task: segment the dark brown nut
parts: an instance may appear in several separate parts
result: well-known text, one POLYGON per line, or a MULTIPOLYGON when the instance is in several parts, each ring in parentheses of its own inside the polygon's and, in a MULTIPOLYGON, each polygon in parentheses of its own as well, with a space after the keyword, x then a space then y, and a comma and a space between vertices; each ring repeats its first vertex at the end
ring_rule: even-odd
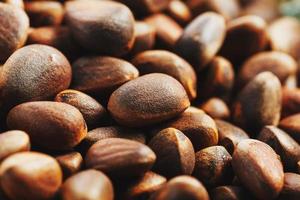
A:
POLYGON ((129 81, 138 77, 140 72, 136 69, 133 65, 126 61, 121 59, 111 57, 103 56, 97 56, 93 57, 83 57, 74 62, 72 66, 73 72, 72 88, 86 93, 93 94, 97 94, 110 93, 123 84, 129 81))
POLYGON ((299 21, 295 18, 289 17, 283 17, 278 19, 271 23, 268 29, 269 39, 270 37, 270 44, 272 49, 277 51, 281 51, 291 55, 292 56, 298 61, 300 58, 300 50, 299 52, 300 44, 300 38, 298 37, 300 33, 300 25, 299 21), (284 31, 284 37, 282 34, 283 29, 284 31))
POLYGON ((286 133, 278 128, 274 126, 267 126, 263 128, 258 137, 258 141, 259 140, 271 146, 280 157, 283 164, 283 165, 287 171, 288 170, 296 171, 297 167, 297 163, 300 159, 300 145, 292 138, 286 133))
POLYGON ((0 76, 1 100, 2 106, 8 109, 18 104, 29 101, 47 100, 51 98, 61 91, 69 87, 71 80, 72 73, 70 64, 63 54, 54 48, 44 45, 29 45, 18 50, 10 56, 4 65, 0 76))
POLYGON ((217 127, 213 119, 202 111, 202 110, 195 108, 189 108, 183 113, 178 117, 168 122, 163 124, 161 128, 166 128, 171 127, 179 130, 185 134, 190 140, 192 143, 195 150, 196 151, 198 151, 206 147, 217 145, 218 141, 218 134, 217 127))
POLYGON ((155 135, 150 141, 148 145, 154 152, 157 158, 155 163, 153 167, 153 171, 157 172, 157 173, 167 177, 167 178, 171 178, 180 175, 191 175, 193 171, 195 163, 195 154, 193 146, 190 140, 180 131, 176 129, 172 128, 164 129, 155 135))
POLYGON ((188 6, 191 10, 194 16, 196 16, 203 13, 203 12, 212 11, 221 14, 226 20, 230 20, 237 17, 238 16, 240 12, 240 8, 238 2, 235 0, 229 0, 225 1, 219 0, 187 0, 187 4, 188 6))
POLYGON ((233 172, 231 164, 232 157, 231 156, 223 146, 211 146, 213 147, 208 147, 197 152, 195 155, 196 160, 193 175, 194 176, 202 182, 208 187, 214 187, 226 184, 231 183, 231 182, 233 178, 233 172))
POLYGON ((166 10, 166 13, 174 19, 178 23, 182 25, 186 25, 192 18, 192 14, 189 8, 186 4, 185 2, 178 0, 172 0, 169 4, 166 10))
POLYGON ((106 175, 101 172, 91 169, 90 170, 86 170, 76 174, 67 179, 64 183, 61 188, 61 194, 62 200, 80 200, 84 199, 89 200, 113 200, 114 198, 114 191, 113 186, 110 180, 106 175))
POLYGON ((239 0, 246 2, 246 4, 243 8, 240 14, 241 15, 254 15, 258 16, 262 18, 268 22, 271 22, 277 18, 280 14, 279 9, 278 2, 273 0, 239 0))
POLYGON ((77 108, 82 114, 84 119, 87 124, 88 128, 92 128, 102 124, 100 123, 103 122, 103 119, 106 115, 106 111, 104 107, 93 98, 79 91, 73 90, 65 90, 61 92, 55 97, 55 102, 61 102, 69 104, 77 108))
POLYGON ((196 70, 200 70, 204 68, 206 64, 210 62, 219 50, 224 40, 225 36, 226 29, 225 22, 224 18, 220 15, 212 12, 207 12, 200 15, 187 25, 182 35, 178 40, 175 47, 176 52, 192 64, 196 70))
POLYGON ((237 146, 232 158, 232 164, 234 171, 238 178, 241 182, 253 195, 259 199, 272 199, 276 198, 279 194, 283 186, 284 178, 283 166, 282 165, 274 150, 268 145, 264 143, 257 140, 249 139, 245 139, 240 142, 237 146))
POLYGON ((190 103, 187 95, 182 85, 177 80, 170 76, 159 73, 153 73, 142 76, 123 85, 113 92, 109 100, 108 109, 117 122, 123 125, 134 127, 138 127, 158 123, 176 117, 189 107, 190 103))
POLYGON ((18 200, 22 199, 31 200, 47 200, 53 198, 60 186, 62 182, 62 173, 58 163, 55 159, 45 154, 34 152, 21 152, 8 157, 1 163, 0 170, 0 179, 2 188, 7 196, 12 200, 18 200))
POLYGON ((237 186, 219 186, 210 191, 210 194, 211 200, 253 200, 254 198, 250 195, 248 191, 247 192, 244 188, 237 186))
POLYGON ((72 33, 79 44, 86 49, 93 52, 119 56, 125 54, 132 48, 134 41, 134 18, 130 10, 125 5, 111 1, 102 1, 91 0, 87 1, 68 1, 66 4, 66 21, 71 30, 72 33))
POLYGON ((87 128, 84 120, 82 115, 79 110, 72 106, 64 103, 56 102, 41 101, 39 102, 30 102, 21 104, 15 107, 8 113, 7 120, 7 126, 11 129, 15 129, 22 130, 29 134, 30 137, 33 144, 36 144, 47 149, 56 150, 64 150, 69 149, 75 146, 85 137, 87 132, 87 128))
POLYGON ((149 24, 142 21, 140 21, 135 23, 135 41, 133 46, 130 52, 130 55, 135 55, 146 50, 149 50, 153 48, 155 43, 155 39, 156 33, 155 28, 150 25, 149 24))
POLYGON ((296 74, 297 70, 297 62, 289 55, 285 53, 281 52, 273 51, 269 51, 271 52, 264 52, 258 53, 251 57, 244 63, 239 72, 238 79, 238 86, 241 88, 245 85, 254 77, 258 74, 265 71, 269 71, 276 75, 282 84, 284 84, 287 79, 291 76, 296 74))
POLYGON ((280 128, 285 131, 294 139, 299 143, 300 143, 300 114, 295 114, 293 115, 292 115, 283 119, 279 122, 279 128, 280 128))
POLYGON ((83 159, 80 153, 76 152, 71 152, 69 153, 68 153, 61 155, 55 157, 59 164, 62 170, 64 178, 65 179, 76 173, 80 171, 82 166, 83 160, 83 159))
POLYGON ((24 132, 22 131, 14 130, 12 131, 8 131, 0 134, 0 162, 7 157, 15 153, 26 151, 30 151, 30 146, 31 148, 29 136, 24 132))
POLYGON ((183 30, 179 24, 170 17, 164 14, 162 14, 158 13, 150 16, 144 19, 144 21, 154 27, 156 31, 156 46, 158 46, 161 48, 169 49, 173 49, 174 46, 176 42, 181 35, 183 31, 183 30))
POLYGON ((181 200, 185 199, 196 200, 209 200, 209 196, 204 186, 196 179, 192 177, 188 176, 179 176, 172 179, 163 187, 155 194, 149 199, 152 200, 181 200))
POLYGON ((134 200, 149 199, 150 196, 159 190, 160 190, 167 181, 168 180, 164 177, 150 171, 145 173, 145 175, 138 179, 128 184, 124 185, 127 188, 122 190, 125 190, 118 195, 120 195, 120 199, 127 200, 134 200))
POLYGON ((281 91, 281 85, 279 79, 274 75, 270 72, 262 72, 255 76, 244 88, 240 93, 237 98, 232 112, 233 116, 234 122, 240 126, 248 130, 253 134, 257 131, 259 131, 266 125, 277 125, 279 121, 280 117, 282 96, 281 91))
POLYGON ((79 56, 80 52, 80 48, 75 42, 71 35, 70 29, 68 27, 64 26, 47 26, 49 27, 32 28, 28 35, 27 44, 42 44, 51 46, 56 48, 62 52, 68 59, 73 60, 77 58, 79 56))
POLYGON ((202 104, 200 107, 202 110, 214 119, 228 119, 230 116, 230 111, 228 107, 224 101, 218 98, 212 98, 202 104))
POLYGON ((295 173, 285 173, 284 176, 284 185, 279 197, 278 200, 296 200, 300 199, 300 175, 295 173))
POLYGON ((245 139, 249 139, 249 137, 245 131, 239 128, 228 122, 220 120, 215 120, 218 130, 219 141, 219 145, 221 145, 225 147, 230 154, 232 154, 234 151, 236 147, 239 142, 245 139))
POLYGON ((0 29, 2 30, 0 34, 0 61, 2 62, 6 60, 11 54, 19 48, 23 46, 27 38, 27 32, 29 28, 29 19, 25 12, 20 8, 6 4, 2 3, 0 3, 0 10, 1 14, 0 21, 0 29))
POLYGON ((19 7, 23 9, 24 7, 24 1, 22 0, 1 0, 0 2, 2 2, 15 6, 19 7))
POLYGON ((297 113, 300 113, 300 89, 296 88, 290 89, 292 88, 282 88, 282 117, 286 117, 297 113))
POLYGON ((134 141, 126 139, 114 138, 107 139, 101 140, 94 144, 89 150, 85 158, 85 163, 88 168, 93 168, 102 171, 112 177, 125 178, 133 177, 142 175, 152 167, 156 159, 154 152, 147 146, 141 143, 134 141))
POLYGON ((268 44, 268 40, 266 28, 266 22, 261 18, 256 16, 252 16, 244 16, 233 20, 228 23, 227 27, 226 38, 220 51, 220 54, 231 61, 232 64, 237 67, 249 57, 260 51, 264 50, 268 44))
POLYGON ((198 96, 201 100, 205 100, 210 98, 213 97, 218 97, 222 99, 227 101, 229 98, 231 94, 233 88, 235 75, 233 67, 231 63, 226 59, 222 57, 218 56, 215 56, 208 65, 205 71, 202 72, 198 74, 198 96))
POLYGON ((64 17, 64 9, 61 3, 56 1, 34 1, 32 2, 25 2, 25 10, 28 15, 30 19, 30 25, 33 27, 48 26, 55 25, 59 25, 61 24, 64 17))
POLYGON ((167 8, 168 5, 171 0, 158 0, 160 1, 154 0, 117 0, 119 1, 126 5, 132 10, 133 10, 134 14, 139 16, 154 13, 156 13, 163 10, 167 8))
POLYGON ((163 73, 171 76, 178 80, 182 84, 191 100, 197 96, 196 86, 197 88, 197 79, 196 74, 194 70, 190 64, 180 57, 175 54, 168 51, 162 50, 149 50, 151 51, 146 51, 139 54, 132 59, 132 64, 139 70, 140 74, 157 73, 163 73))
POLYGON ((85 154, 90 147, 94 144, 100 140, 106 139, 109 138, 121 138, 133 140, 141 143, 145 144, 146 140, 146 136, 145 135, 142 131, 125 127, 117 126, 111 126, 107 127, 102 127, 94 129, 88 132, 86 136, 79 145, 78 147, 83 154, 85 154))

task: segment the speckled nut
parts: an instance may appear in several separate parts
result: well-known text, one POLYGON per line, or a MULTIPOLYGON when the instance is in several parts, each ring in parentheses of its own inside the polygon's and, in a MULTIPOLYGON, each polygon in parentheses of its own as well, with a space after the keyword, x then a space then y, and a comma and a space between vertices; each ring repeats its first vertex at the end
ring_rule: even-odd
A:
POLYGON ((208 147, 201 150, 196 153, 195 156, 196 160, 193 175, 194 176, 201 181, 208 187, 214 187, 223 185, 231 183, 234 174, 231 166, 231 162, 232 158, 231 156, 223 146, 211 146, 213 147, 208 147))
POLYGON ((5 62, 5 61, 14 51, 23 46, 27 38, 27 32, 29 28, 29 19, 25 12, 20 8, 8 4, 0 3, 0 10, 1 14, 0 21, 0 29, 2 30, 0 34, 0 60, 1 62, 5 62))
POLYGON ((69 87, 71 80, 72 73, 70 64, 63 54, 56 49, 45 45, 30 45, 20 49, 13 53, 3 66, 2 71, 0 75, 1 101, 4 110, 6 110, 18 104, 29 101, 47 100, 51 98, 61 91, 69 87))
POLYGON ((70 90, 65 90, 61 92, 55 97, 55 101, 57 102, 61 102, 69 104, 77 108, 82 114, 87 125, 89 129, 99 126, 103 121, 103 120, 106 115, 106 111, 104 107, 93 98, 86 94, 79 91, 68 89, 70 90))
POLYGON ((153 73, 142 76, 123 85, 114 92, 109 99, 108 108, 114 119, 119 123, 123 125, 135 127, 143 126, 162 122, 177 116, 183 112, 190 104, 188 97, 182 85, 175 79, 167 75, 159 73, 153 73))
POLYGON ((107 176, 101 172, 91 169, 80 172, 69 178, 65 181, 61 188, 61 192, 62 200, 80 200, 84 199, 93 200, 113 200, 114 198, 114 193, 113 186, 111 182, 107 176))
POLYGON ((235 123, 244 128, 251 131, 253 135, 255 131, 259 131, 266 125, 277 125, 279 121, 280 117, 281 107, 281 98, 282 100, 281 85, 279 79, 275 75, 270 72, 262 72, 255 76, 244 88, 238 96, 233 109, 233 118, 235 123))
POLYGON ((76 90, 78 90, 90 94, 102 95, 105 93, 110 93, 123 84, 129 81, 138 77, 139 73, 137 69, 130 63, 124 60, 112 57, 104 56, 91 56, 87 57, 82 57, 75 61, 72 66, 73 72, 73 78, 71 87, 76 90))
POLYGON ((156 159, 154 152, 147 146, 141 143, 134 141, 126 139, 114 138, 110 138, 101 140, 94 144, 89 150, 85 158, 85 163, 87 168, 91 168, 99 170, 107 174, 111 177, 118 178, 127 178, 141 176, 146 172, 151 169, 156 159))
POLYGON ((71 30, 71 31, 75 38, 81 46, 90 51, 112 55, 122 55, 128 52, 132 48, 134 41, 134 18, 129 8, 122 4, 111 1, 102 1, 90 0, 88 1, 68 1, 66 4, 66 21, 71 30))
POLYGON ((209 63, 219 50, 222 44, 225 37, 226 28, 224 18, 220 15, 212 12, 208 12, 200 15, 187 25, 182 35, 178 40, 175 47, 176 52, 192 64, 197 71, 203 69, 205 65, 209 63))
POLYGON ((283 186, 284 182, 284 176, 283 167, 277 155, 273 149, 268 145, 264 143, 257 140, 250 139, 246 139, 241 141, 238 145, 233 155, 232 160, 232 164, 234 171, 238 178, 241 182, 256 198, 261 199, 275 199, 279 194, 283 186))
POLYGON ((209 196, 207 191, 203 185, 196 179, 192 177, 188 176, 177 176, 171 180, 155 194, 149 199, 152 200, 181 200, 185 199, 202 200, 209 200, 209 196))
POLYGON ((193 146, 190 140, 180 131, 176 129, 172 128, 168 128, 162 130, 153 137, 147 145, 153 150, 157 158, 153 170, 154 171, 168 178, 173 177, 180 175, 191 175, 193 171, 195 163, 195 154, 193 146), (172 163, 172 165, 168 164, 172 163))
POLYGON ((11 129, 15 129, 22 130, 28 133, 33 143, 38 145, 47 149, 58 150, 64 150, 69 149, 75 146, 85 137, 87 132, 87 128, 84 120, 82 115, 79 110, 72 106, 64 103, 56 102, 38 101, 40 102, 30 102, 21 104, 13 108, 9 113, 7 117, 7 126, 11 129))
POLYGON ((141 75, 151 73, 164 73, 173 77, 179 81, 184 87, 190 99, 194 99, 197 95, 196 87, 197 85, 197 79, 196 74, 194 70, 190 64, 180 57, 175 54, 168 51, 162 50, 148 50, 150 51, 145 51, 139 54, 133 58, 132 63, 139 71, 141 75))
POLYGON ((12 200, 28 199, 35 200, 47 200, 53 198, 58 190, 62 182, 62 173, 58 163, 55 159, 45 154, 34 152, 21 152, 8 157, 1 163, 0 170, 0 180, 2 188, 7 196, 12 200))

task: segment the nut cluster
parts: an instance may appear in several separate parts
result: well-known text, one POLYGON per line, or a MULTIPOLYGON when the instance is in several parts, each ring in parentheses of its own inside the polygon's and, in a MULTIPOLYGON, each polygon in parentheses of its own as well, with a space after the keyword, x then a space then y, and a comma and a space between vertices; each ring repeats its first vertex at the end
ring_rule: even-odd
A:
POLYGON ((281 16, 276 0, 0 0, 0 200, 300 200, 300 22, 296 18, 281 16))

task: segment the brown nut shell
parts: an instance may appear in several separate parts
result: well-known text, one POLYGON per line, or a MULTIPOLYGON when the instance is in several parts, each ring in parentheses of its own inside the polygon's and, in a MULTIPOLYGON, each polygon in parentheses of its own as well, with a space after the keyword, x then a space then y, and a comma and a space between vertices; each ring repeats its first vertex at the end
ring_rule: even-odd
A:
POLYGON ((142 76, 123 85, 113 92, 109 100, 108 109, 117 122, 123 125, 135 127, 143 126, 158 123, 173 118, 177 116, 187 109, 190 104, 188 97, 182 85, 177 80, 170 76, 159 73, 153 73, 142 76))
POLYGON ((217 53, 221 47, 224 39, 226 30, 224 18, 220 15, 212 12, 207 12, 200 15, 187 25, 182 35, 178 40, 175 47, 176 52, 192 64, 197 71, 198 71, 204 68, 206 64, 208 64, 217 53))
POLYGON ((197 79, 196 74, 194 70, 190 64, 180 57, 175 54, 168 51, 162 50, 148 50, 150 51, 145 51, 137 55, 133 58, 132 63, 139 71, 141 75, 152 73, 164 73, 173 77, 179 81, 182 84, 191 100, 197 96, 196 86, 197 88, 197 79))
POLYGON ((232 165, 235 172, 238 178, 241 182, 253 195, 259 199, 275 199, 279 194, 283 186, 284 180, 284 176, 283 167, 277 155, 273 149, 268 145, 264 143, 257 140, 250 139, 246 139, 241 141, 238 145, 233 155, 232 160, 232 165))
POLYGON ((23 46, 27 38, 27 32, 29 28, 29 19, 25 12, 22 9, 15 6, 9 5, 8 4, 0 3, 0 10, 1 14, 0 21, 0 29, 2 30, 0 34, 0 61, 3 62, 15 51, 19 48, 23 46))
POLYGON ((224 101, 218 98, 210 98, 210 99, 203 103, 200 107, 202 110, 214 119, 229 119, 230 115, 230 111, 228 107, 224 101))
POLYGON ((279 123, 279 128, 280 128, 285 131, 293 138, 299 143, 300 143, 300 114, 295 114, 293 115, 292 115, 282 119, 279 123))
POLYGON ((106 111, 104 107, 98 102, 93 98, 86 94, 79 91, 73 90, 65 90, 61 92, 55 97, 55 102, 61 102, 69 104, 77 108, 82 114, 85 121, 90 129, 92 128, 100 125, 106 115, 106 111))
POLYGON ((90 170, 86 170, 76 174, 69 178, 65 181, 61 188, 61 192, 62 200, 80 200, 84 199, 91 200, 113 200, 114 198, 114 193, 113 186, 111 182, 107 176, 101 172, 91 169, 90 170))
POLYGON ((134 177, 142 175, 152 167, 156 159, 154 152, 147 146, 141 143, 127 139, 113 138, 108 139, 100 140, 91 147, 87 153, 85 159, 85 163, 87 168, 93 168, 101 171, 107 174, 111 177, 118 178, 125 178, 134 177))
POLYGON ((85 137, 87 132, 87 128, 84 120, 82 115, 79 110, 72 106, 67 104, 58 102, 53 102, 41 101, 39 102, 30 102, 21 104, 13 108, 9 113, 7 117, 7 124, 10 129, 15 129, 22 130, 28 133, 33 143, 44 148, 54 150, 64 150, 69 149, 75 146, 85 137))
POLYGON ((71 153, 67 153, 60 155, 56 156, 55 158, 58 162, 62 170, 64 178, 65 179, 76 173, 80 171, 83 163, 83 159, 80 153, 76 152, 69 152, 71 153))
POLYGON ((210 194, 211 200, 251 200, 256 199, 251 196, 248 191, 246 191, 243 187, 235 186, 219 186, 210 191, 210 194))
POLYGON ((58 190, 62 182, 62 173, 58 163, 55 159, 45 154, 34 152, 21 152, 8 157, 1 163, 0 170, 0 180, 2 188, 7 196, 12 200, 18 200, 22 199, 27 200, 47 200, 53 198, 58 190))
POLYGON ((13 53, 3 66, 0 76, 1 99, 2 105, 7 109, 24 102, 31 101, 47 100, 51 98, 61 91, 68 88, 70 84, 72 75, 71 67, 68 61, 64 55, 56 49, 52 47, 44 45, 29 45, 22 48, 13 53))
POLYGON ((77 42, 83 47, 88 50, 97 53, 119 56, 125 54, 132 48, 134 41, 134 18, 129 8, 122 4, 112 1, 102 1, 90 0, 88 1, 68 1, 66 4, 66 21, 71 30, 72 33, 77 42))
POLYGON ((279 197, 278 200, 298 200, 300 197, 300 175, 295 173, 285 173, 284 176, 284 185, 279 197))
POLYGON ((153 150, 157 157, 156 162, 152 170, 168 178, 173 177, 180 175, 191 175, 193 171, 195 163, 195 154, 193 146, 190 140, 180 131, 176 129, 172 128, 168 128, 162 130, 153 137, 147 145, 153 150), (170 162, 172 164, 170 167, 170 162))

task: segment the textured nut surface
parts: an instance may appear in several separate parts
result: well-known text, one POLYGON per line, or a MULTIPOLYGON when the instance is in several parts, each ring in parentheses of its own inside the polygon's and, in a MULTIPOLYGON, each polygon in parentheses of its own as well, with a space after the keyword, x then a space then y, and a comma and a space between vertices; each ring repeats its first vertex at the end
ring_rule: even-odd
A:
POLYGON ((89 200, 113 200, 114 198, 114 194, 113 186, 111 182, 107 176, 101 172, 91 169, 90 170, 86 170, 76 174, 69 178, 65 181, 61 188, 62 200, 80 200, 84 199, 89 200))
POLYGON ((85 159, 85 163, 88 168, 93 168, 101 171, 108 174, 112 177, 117 177, 121 178, 132 177, 142 175, 152 167, 156 159, 154 152, 147 146, 141 143, 133 141, 127 139, 113 138, 108 139, 100 140, 91 147, 87 153, 85 159))
POLYGON ((126 61, 121 59, 105 56, 94 56, 92 57, 83 57, 75 61, 72 66, 73 72, 72 88, 86 93, 101 93, 111 92, 126 82, 139 77, 139 72, 133 65, 126 61))
POLYGON ((134 18, 129 8, 122 4, 111 1, 102 1, 90 0, 88 1, 68 1, 66 4, 66 20, 77 42, 85 48, 90 51, 112 55, 121 55, 128 52, 132 48, 134 41, 134 18), (90 38, 97 38, 97 42, 90 38))
POLYGON ((177 116, 183 112, 190 104, 188 97, 182 85, 175 79, 168 75, 157 73, 153 73, 142 76, 123 85, 113 92, 109 100, 108 109, 116 121, 121 124, 128 126, 141 126, 153 124, 167 120, 177 116))
POLYGON ((34 152, 20 152, 22 153, 17 153, 7 158, 1 163, 0 170, 0 179, 2 188, 8 197, 13 200, 18 200, 22 199, 27 200, 44 200, 53 198, 55 194, 58 190, 61 184, 62 180, 62 173, 58 163, 55 159, 45 154, 34 152))
POLYGON ((47 100, 51 98, 61 91, 69 87, 71 80, 72 73, 70 64, 63 54, 56 49, 45 45, 30 45, 20 49, 13 53, 3 66, 0 76, 1 99, 3 106, 11 107, 24 102, 30 101, 47 100))
POLYGON ((185 89, 190 99, 194 99, 197 94, 196 88, 197 82, 196 74, 192 66, 183 59, 175 54, 168 51, 162 50, 148 50, 150 51, 145 51, 139 54, 132 59, 132 64, 137 67, 142 76, 143 74, 156 73, 164 73, 173 77, 181 83, 185 89))
POLYGON ((177 176, 178 175, 191 175, 193 171, 195 163, 195 154, 193 146, 190 140, 180 131, 176 129, 172 128, 168 128, 162 130, 151 139, 148 145, 155 153, 157 157, 157 159, 153 168, 153 171, 165 176, 168 178, 177 176), (172 165, 169 164, 172 163, 172 165))
POLYGON ((253 195, 260 199, 272 199, 276 198, 279 194, 283 186, 284 178, 283 167, 280 161, 275 152, 271 147, 264 143, 257 140, 249 139, 245 139, 240 142, 237 146, 232 158, 232 165, 235 172, 238 178, 241 182, 253 195))
POLYGON ((23 46, 27 38, 27 32, 29 28, 29 19, 25 12, 22 9, 15 6, 7 5, 9 4, 0 3, 0 10, 1 14, 0 19, 0 27, 1 31, 0 36, 0 61, 5 61, 14 51, 23 46))
POLYGON ((7 117, 7 124, 10 129, 15 129, 22 130, 28 133, 33 143, 45 148, 49 149, 58 150, 62 150, 69 149, 75 146, 85 137, 87 132, 87 128, 84 120, 82 115, 79 110, 72 106, 67 104, 58 102, 53 102, 42 101, 38 102, 30 102, 21 104, 13 108, 9 113, 7 117))
POLYGON ((218 51, 222 44, 225 37, 226 28, 224 18, 220 15, 212 12, 208 12, 200 15, 196 18, 185 28, 183 33, 177 42, 175 47, 177 52, 194 66, 196 70, 201 70, 207 64, 208 64, 218 51))

